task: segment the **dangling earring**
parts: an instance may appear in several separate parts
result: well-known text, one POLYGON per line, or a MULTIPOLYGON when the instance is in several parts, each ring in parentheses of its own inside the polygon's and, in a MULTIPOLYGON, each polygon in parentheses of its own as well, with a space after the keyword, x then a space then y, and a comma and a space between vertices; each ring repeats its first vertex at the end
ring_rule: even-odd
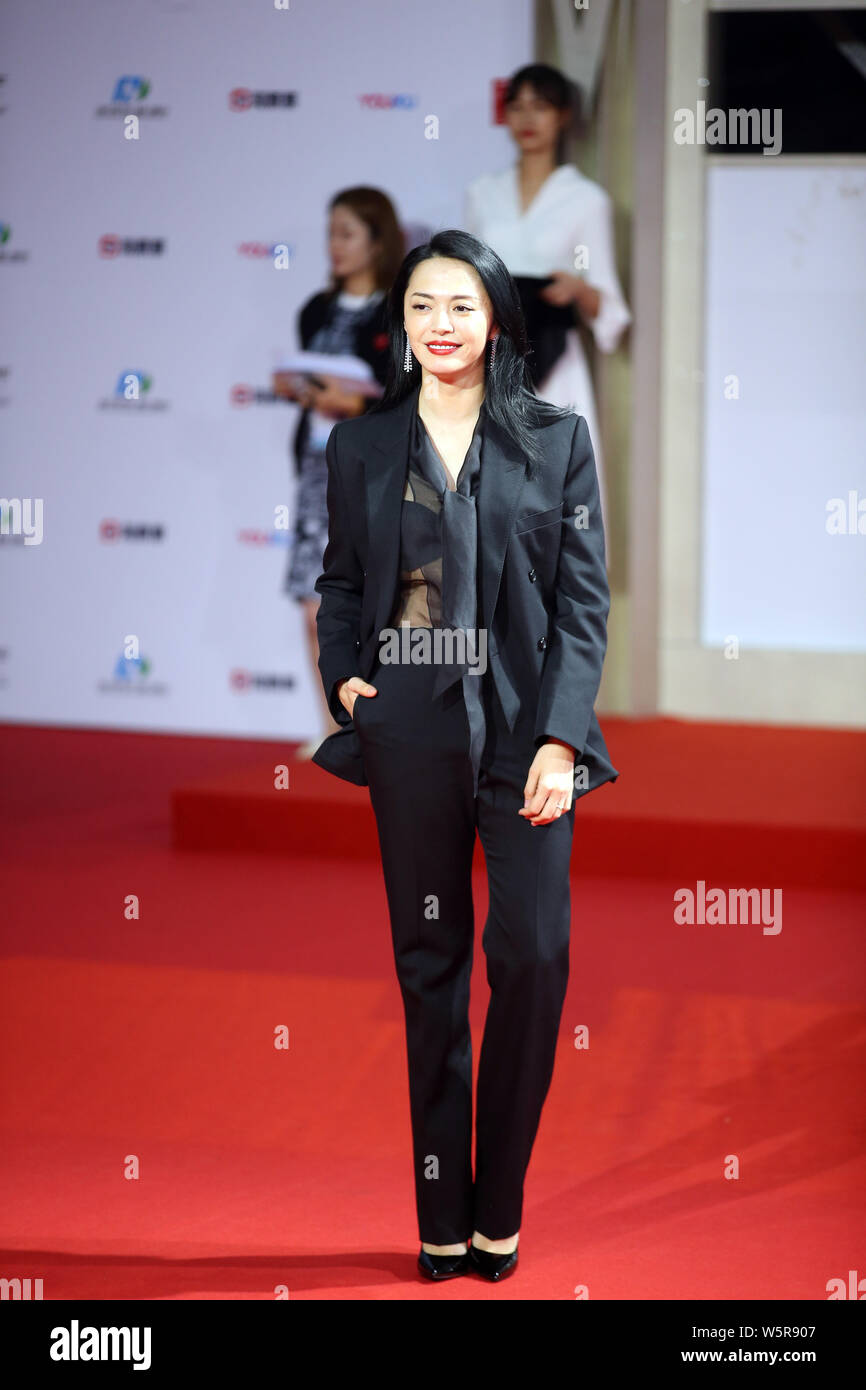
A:
POLYGON ((496 347, 498 335, 492 339, 489 363, 489 367, 492 369, 495 359, 496 347))
POLYGON ((406 349, 404 361, 404 371, 411 372, 412 368, 412 355, 407 332, 406 337, 406 349))

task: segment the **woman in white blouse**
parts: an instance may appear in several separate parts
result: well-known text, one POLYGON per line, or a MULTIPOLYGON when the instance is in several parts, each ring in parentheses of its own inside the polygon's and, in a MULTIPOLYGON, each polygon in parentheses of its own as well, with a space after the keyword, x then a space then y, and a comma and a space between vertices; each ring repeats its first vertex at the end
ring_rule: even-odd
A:
MULTIPOLYGON (((604 189, 563 159, 565 133, 572 119, 574 99, 569 81, 556 69, 540 63, 521 68, 510 80, 505 95, 506 122, 520 152, 518 161, 502 171, 481 176, 469 185, 465 198, 464 227, 497 251, 513 276, 552 277, 553 281, 540 295, 554 306, 571 305, 590 327, 599 350, 612 353, 631 318, 616 272, 611 199, 604 189)), ((564 351, 537 387, 537 395, 557 405, 569 407, 586 419, 597 465, 603 517, 607 523, 603 454, 591 377, 576 325, 566 330, 564 351)))

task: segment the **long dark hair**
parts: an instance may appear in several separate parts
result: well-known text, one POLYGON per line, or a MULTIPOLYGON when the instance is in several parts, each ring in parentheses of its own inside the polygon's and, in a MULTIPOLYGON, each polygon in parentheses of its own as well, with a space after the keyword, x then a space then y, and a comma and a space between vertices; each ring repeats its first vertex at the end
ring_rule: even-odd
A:
POLYGON ((476 271, 491 301, 494 321, 499 327, 494 360, 490 366, 491 341, 485 349, 486 370, 484 404, 489 415, 535 466, 544 454, 535 432, 541 426, 575 413, 543 400, 534 394, 526 360, 529 347, 518 290, 505 264, 492 248, 471 234, 455 228, 438 232, 425 243, 411 250, 400 266, 388 297, 387 308, 389 324, 390 358, 383 396, 370 407, 368 414, 393 408, 418 387, 422 377, 421 367, 413 353, 411 371, 405 371, 404 299, 411 275, 418 264, 437 257, 463 261, 476 271))

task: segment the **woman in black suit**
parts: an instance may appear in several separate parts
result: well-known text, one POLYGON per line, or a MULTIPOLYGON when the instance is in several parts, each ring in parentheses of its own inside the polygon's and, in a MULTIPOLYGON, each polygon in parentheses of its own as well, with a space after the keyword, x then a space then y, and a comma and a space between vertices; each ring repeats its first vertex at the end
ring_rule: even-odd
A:
POLYGON ((441 232, 406 256, 389 296, 391 364, 384 398, 363 417, 335 425, 327 444, 329 537, 318 581, 319 667, 329 708, 342 728, 322 743, 313 760, 336 775, 369 787, 381 850, 396 968, 405 1012, 421 1272, 437 1280, 472 1271, 498 1281, 517 1267, 524 1179, 552 1072, 569 967, 570 860, 575 799, 616 776, 593 710, 604 658, 609 600, 598 484, 586 421, 533 395, 525 359, 528 348, 516 285, 496 252, 466 232, 441 232), (468 1006, 473 944, 472 860, 476 833, 484 848, 491 901, 482 939, 491 991, 478 1073, 475 1177, 472 1173, 472 1061, 468 1006))

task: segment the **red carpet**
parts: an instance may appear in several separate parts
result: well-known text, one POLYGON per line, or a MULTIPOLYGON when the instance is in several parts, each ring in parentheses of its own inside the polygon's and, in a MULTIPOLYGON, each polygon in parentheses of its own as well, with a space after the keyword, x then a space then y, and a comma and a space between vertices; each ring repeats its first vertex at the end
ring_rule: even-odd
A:
MULTIPOLYGON (((852 887, 863 864, 863 737, 809 730, 804 761, 803 731, 749 730, 747 757, 741 730, 604 720, 620 780, 577 807, 571 972, 557 1066, 528 1175, 518 1274, 498 1288, 469 1277, 436 1287, 418 1277, 402 1011, 390 950, 384 891, 376 858, 303 858, 295 841, 275 841, 276 854, 175 848, 171 795, 287 761, 285 744, 2 726, 3 784, 3 1223, 0 1277, 43 1278, 45 1299, 273 1299, 281 1285, 296 1299, 567 1299, 584 1286, 592 1299, 826 1299, 826 1281, 866 1267, 863 1243, 864 1127, 862 1099, 866 1029, 862 936, 864 894, 852 887), (755 834, 768 854, 756 884, 784 888, 783 930, 766 936, 759 924, 679 926, 673 919, 673 890, 693 882, 702 835, 701 877, 714 886, 754 886, 744 877, 727 879, 730 863, 755 868, 755 834), (809 887, 808 843, 819 846, 824 883, 809 887), (652 857, 678 822, 692 839, 652 857), (584 821, 602 850, 605 873, 586 851, 584 821), (789 874, 778 871, 786 828, 793 834, 789 874), (274 1029, 289 1028, 289 1050, 274 1050, 274 1029), (589 1027, 589 1049, 573 1047, 578 1026, 589 1027), (773 769, 790 762, 787 781, 773 789, 773 769), (727 827, 717 860, 711 826, 727 827), (725 1179, 729 1154, 739 1161, 739 1178, 725 1179), (139 916, 124 913, 130 894, 138 898, 139 916)), ((341 785, 317 769, 291 763, 293 788, 325 816, 307 778, 327 784, 332 816, 354 824, 366 813, 366 791, 347 812, 341 785)), ((479 871, 472 1015, 476 1063, 487 997, 480 937, 487 901, 479 871)), ((299 824, 290 789, 278 813, 299 824)))
MULTIPOLYGON (((715 725, 664 719, 633 721, 606 717, 604 731, 620 778, 581 800, 573 867, 615 877, 672 874, 684 880, 724 874, 737 881, 866 888, 866 738, 848 731, 715 725)), ((308 762, 287 762, 287 749, 255 745, 244 763, 176 784, 171 795, 175 846, 186 849, 245 849, 294 855, 316 854, 341 859, 379 857, 376 830, 367 790, 335 778, 308 762), (288 785, 275 779, 278 765, 287 766, 288 785)))

